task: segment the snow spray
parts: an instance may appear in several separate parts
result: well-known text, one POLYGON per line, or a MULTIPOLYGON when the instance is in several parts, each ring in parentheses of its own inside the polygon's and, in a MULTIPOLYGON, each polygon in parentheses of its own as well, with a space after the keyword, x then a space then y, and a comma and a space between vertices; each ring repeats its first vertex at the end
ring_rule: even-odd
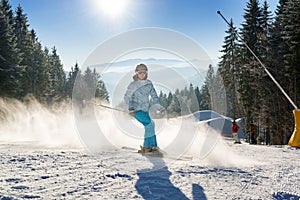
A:
POLYGON ((76 146, 81 145, 79 138, 74 127, 74 122, 71 111, 71 106, 70 102, 64 102, 50 106, 47 106, 40 103, 35 99, 31 97, 29 97, 23 101, 12 99, 6 99, 0 98, 0 110, 1 114, 0 125, 0 141, 6 143, 27 143, 31 145, 41 145, 45 147, 58 146, 76 146))

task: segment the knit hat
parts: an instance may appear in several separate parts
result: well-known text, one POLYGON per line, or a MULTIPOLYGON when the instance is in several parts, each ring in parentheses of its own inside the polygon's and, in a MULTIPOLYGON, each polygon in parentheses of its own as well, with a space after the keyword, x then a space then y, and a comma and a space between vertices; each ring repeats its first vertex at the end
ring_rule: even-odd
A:
POLYGON ((140 64, 138 65, 137 65, 135 70, 136 72, 139 71, 143 70, 148 71, 147 66, 144 64, 140 64))

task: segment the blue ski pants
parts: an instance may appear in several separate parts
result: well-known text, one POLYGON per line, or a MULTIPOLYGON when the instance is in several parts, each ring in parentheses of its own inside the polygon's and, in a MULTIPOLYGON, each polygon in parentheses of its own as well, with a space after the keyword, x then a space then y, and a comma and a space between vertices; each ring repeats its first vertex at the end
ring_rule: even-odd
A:
POLYGON ((144 125, 145 131, 144 138, 144 142, 143 146, 147 148, 151 148, 152 147, 156 148, 157 146, 157 142, 155 132, 155 125, 153 121, 153 119, 152 121, 149 115, 149 112, 139 111, 137 111, 135 117, 138 121, 144 125))

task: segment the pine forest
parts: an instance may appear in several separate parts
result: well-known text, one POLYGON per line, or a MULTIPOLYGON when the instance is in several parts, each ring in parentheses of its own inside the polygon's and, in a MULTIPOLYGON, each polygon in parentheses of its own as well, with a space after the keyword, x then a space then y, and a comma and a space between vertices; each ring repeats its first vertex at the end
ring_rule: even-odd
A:
MULTIPOLYGON (((218 105, 225 104, 227 109, 219 113, 234 119, 243 118, 248 126, 252 121, 263 130, 269 129, 273 135, 273 144, 287 144, 293 130, 294 121, 292 112, 294 108, 271 79, 258 61, 246 47, 245 42, 259 58, 296 105, 300 105, 300 0, 279 0, 278 5, 274 13, 270 11, 267 1, 261 3, 257 0, 248 0, 243 12, 243 24, 235 24, 233 19, 229 20, 228 28, 225 32, 223 43, 219 50, 221 54, 217 66, 207 65, 207 73, 204 84, 200 86, 190 84, 189 87, 179 88, 173 93, 165 94, 159 91, 159 97, 163 106, 167 109, 170 116, 174 117, 201 110, 214 110, 218 105), (182 103, 186 104, 187 111, 182 110, 182 103), (225 95, 221 92, 225 90, 225 95)), ((88 68, 82 72, 77 63, 72 67, 70 72, 65 72, 58 51, 55 46, 50 48, 42 46, 34 29, 30 29, 27 16, 20 4, 14 12, 8 0, 1 0, 0 5, 0 97, 5 98, 14 98, 22 101, 30 95, 43 104, 50 104, 70 99, 72 98, 73 87, 76 79, 84 80, 86 84, 81 87, 92 88, 96 97, 109 102, 109 96, 104 83, 95 69, 88 68)))

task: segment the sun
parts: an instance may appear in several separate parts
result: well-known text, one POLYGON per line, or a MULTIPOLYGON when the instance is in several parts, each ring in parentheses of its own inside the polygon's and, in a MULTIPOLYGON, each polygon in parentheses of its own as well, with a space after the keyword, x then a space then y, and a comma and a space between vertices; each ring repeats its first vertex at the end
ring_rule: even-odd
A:
POLYGON ((112 18, 117 18, 121 16, 127 9, 129 4, 129 0, 97 0, 97 3, 103 13, 104 14, 112 18))

